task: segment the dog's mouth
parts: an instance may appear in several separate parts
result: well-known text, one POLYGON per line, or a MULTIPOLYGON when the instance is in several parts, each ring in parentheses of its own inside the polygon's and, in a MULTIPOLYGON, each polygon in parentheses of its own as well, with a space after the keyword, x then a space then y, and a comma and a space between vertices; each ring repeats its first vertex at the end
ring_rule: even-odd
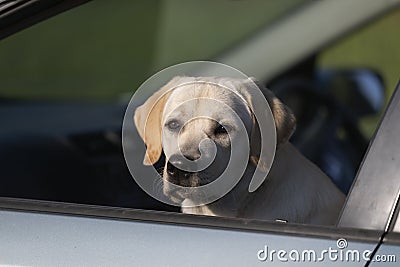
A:
POLYGON ((193 172, 187 171, 180 169, 169 163, 168 163, 166 167, 166 174, 164 178, 165 179, 169 182, 178 186, 185 187, 195 187, 200 186, 199 172, 193 172))
POLYGON ((180 204, 186 199, 198 200, 201 202, 202 199, 204 199, 204 188, 201 187, 207 185, 216 179, 213 178, 212 172, 207 168, 201 171, 195 172, 191 172, 183 169, 177 164, 173 164, 168 161, 164 168, 163 175, 163 191, 164 195, 174 202, 180 204))
POLYGON ((190 172, 182 170, 173 166, 172 164, 168 163, 167 165, 167 169, 168 179, 170 182, 180 186, 187 187, 193 186, 186 183, 184 183, 192 177, 190 176, 194 176, 198 173, 194 172, 190 172))
POLYGON ((193 197, 193 194, 195 194, 197 188, 202 185, 200 177, 201 173, 197 172, 191 172, 182 170, 176 167, 169 163, 168 162, 164 172, 163 179, 164 180, 163 187, 163 193, 170 199, 174 202, 181 204, 185 199, 193 197))

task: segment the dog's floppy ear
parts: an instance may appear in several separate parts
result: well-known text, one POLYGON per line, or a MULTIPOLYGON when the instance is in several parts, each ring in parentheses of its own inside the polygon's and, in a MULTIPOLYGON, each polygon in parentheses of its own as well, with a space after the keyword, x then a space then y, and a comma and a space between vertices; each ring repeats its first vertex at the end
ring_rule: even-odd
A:
MULTIPOLYGON (((277 149, 288 141, 295 130, 296 126, 296 120, 294 115, 290 109, 284 104, 269 90, 262 86, 256 81, 252 77, 250 81, 245 81, 246 86, 244 88, 257 85, 262 92, 266 99, 269 105, 273 115, 275 123, 277 139, 276 146, 277 144, 277 149)), ((261 138, 259 123, 255 117, 252 113, 253 120, 253 124, 251 132, 250 143, 250 159, 252 163, 263 169, 267 169, 264 163, 263 159, 260 159, 261 148, 260 147, 261 142, 260 138, 261 138)), ((249 106, 252 111, 254 110, 253 103, 255 102, 253 99, 254 95, 249 92, 252 90, 246 90, 245 92, 241 92, 246 99, 249 106)))
POLYGON ((162 117, 165 104, 166 103, 171 92, 172 85, 180 77, 175 77, 168 83, 159 90, 152 95, 144 104, 140 106, 135 110, 134 119, 135 124, 139 134, 143 140, 146 145, 146 153, 143 162, 144 165, 152 165, 156 163, 160 157, 162 152, 162 117))
POLYGON ((288 141, 294 132, 296 128, 296 119, 293 113, 290 108, 280 101, 273 93, 273 92, 265 88, 263 88, 258 85, 263 92, 269 104, 274 117, 276 127, 277 139, 277 145, 278 147, 288 141))

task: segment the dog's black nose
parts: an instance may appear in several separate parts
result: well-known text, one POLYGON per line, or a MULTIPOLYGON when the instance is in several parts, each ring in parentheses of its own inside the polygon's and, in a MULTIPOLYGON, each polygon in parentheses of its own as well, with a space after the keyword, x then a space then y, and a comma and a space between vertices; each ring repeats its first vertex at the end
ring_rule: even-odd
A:
MULTIPOLYGON (((190 183, 189 179, 192 173, 194 172, 185 171, 184 164, 184 160, 179 157, 181 156, 173 155, 172 155, 169 160, 167 164, 167 172, 169 175, 169 182, 182 186, 191 186, 190 183)), ((187 157, 189 160, 193 161, 196 159, 187 157)))

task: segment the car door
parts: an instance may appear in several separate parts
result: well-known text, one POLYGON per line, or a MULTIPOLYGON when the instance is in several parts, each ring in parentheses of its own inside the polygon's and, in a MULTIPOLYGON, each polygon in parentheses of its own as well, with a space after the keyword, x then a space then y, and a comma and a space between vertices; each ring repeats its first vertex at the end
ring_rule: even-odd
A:
POLYGON ((265 222, 237 219, 219 218, 126 209, 79 206, 74 205, 2 199, 0 215, 1 219, 1 264, 17 266, 83 266, 119 266, 124 265, 137 266, 259 266, 273 264, 278 266, 293 263, 305 266, 315 263, 330 265, 349 263, 354 266, 363 266, 379 241, 382 231, 372 230, 332 228, 302 225, 293 225, 280 222, 265 222))

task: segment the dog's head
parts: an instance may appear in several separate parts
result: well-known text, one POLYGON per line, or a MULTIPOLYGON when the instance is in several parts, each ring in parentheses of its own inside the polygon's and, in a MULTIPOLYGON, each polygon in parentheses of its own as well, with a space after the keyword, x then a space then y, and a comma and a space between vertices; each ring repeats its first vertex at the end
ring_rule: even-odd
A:
MULTIPOLYGON (((166 161, 162 175, 164 180, 184 187, 195 187, 207 184, 211 182, 223 173, 231 157, 231 148, 233 143, 237 147, 250 145, 250 163, 262 168, 262 158, 260 158, 260 130, 253 112, 254 97, 248 87, 254 85, 253 80, 209 77, 176 77, 154 94, 141 106, 137 108, 134 118, 136 126, 146 145, 146 153, 143 163, 147 165, 151 165, 158 161, 164 149, 166 156, 166 161), (246 131, 246 141, 240 133, 241 129, 246 131)), ((295 128, 295 119, 290 110, 267 89, 261 88, 269 104, 275 120, 278 147, 288 141, 295 128)), ((168 183, 164 183, 164 193, 172 199, 178 202, 186 198, 178 192, 171 192, 168 183)))

